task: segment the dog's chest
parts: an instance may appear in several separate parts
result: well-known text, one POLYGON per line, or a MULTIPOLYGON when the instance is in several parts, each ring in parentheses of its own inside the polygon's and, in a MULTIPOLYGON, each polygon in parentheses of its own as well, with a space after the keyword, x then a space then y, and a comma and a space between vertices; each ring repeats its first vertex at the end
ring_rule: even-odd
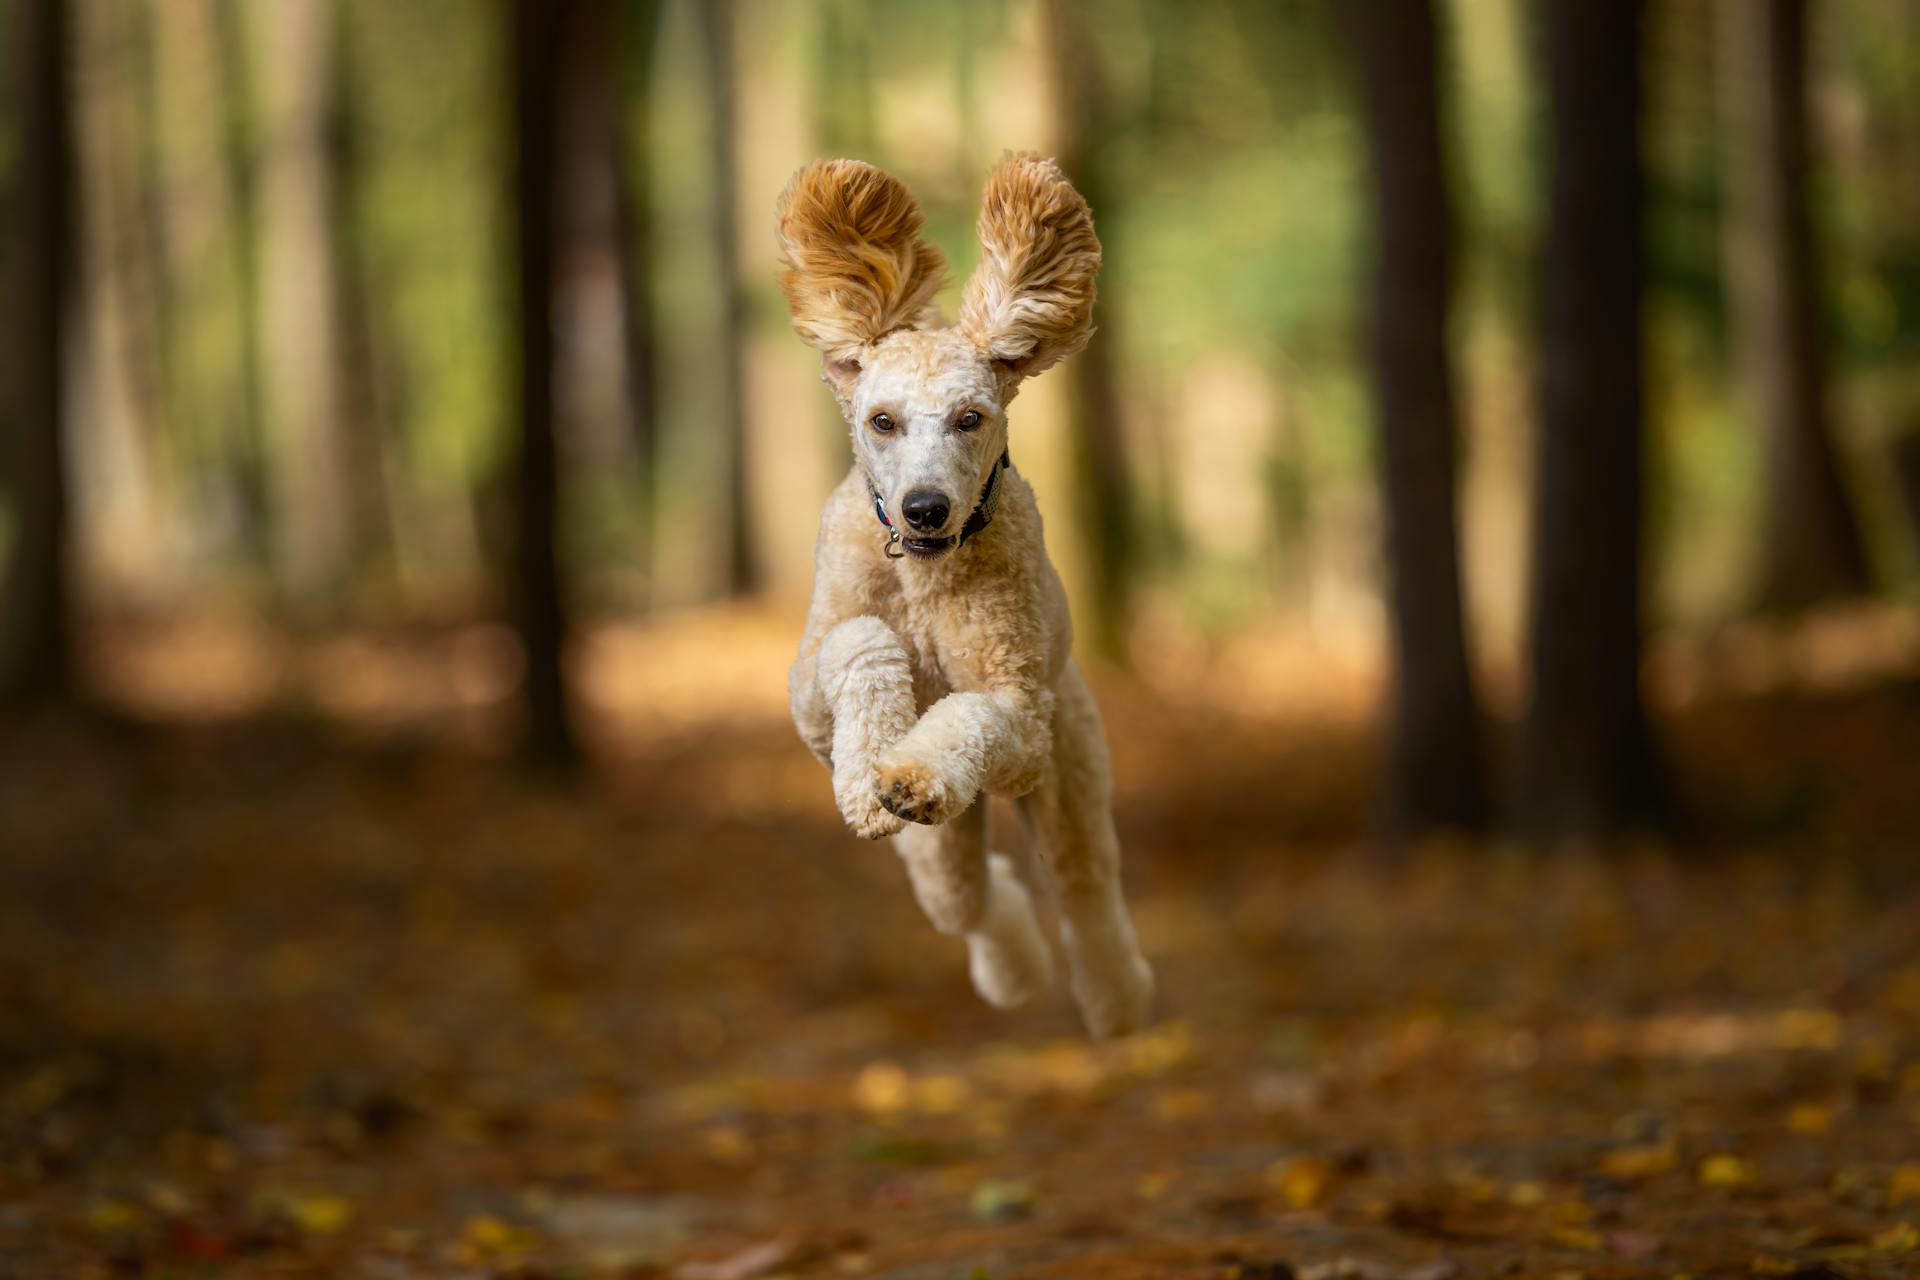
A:
POLYGON ((944 631, 941 612, 904 597, 897 597, 886 619, 901 638, 911 660, 916 702, 922 711, 954 689, 953 659, 967 657, 963 644, 957 649, 953 638, 944 631))

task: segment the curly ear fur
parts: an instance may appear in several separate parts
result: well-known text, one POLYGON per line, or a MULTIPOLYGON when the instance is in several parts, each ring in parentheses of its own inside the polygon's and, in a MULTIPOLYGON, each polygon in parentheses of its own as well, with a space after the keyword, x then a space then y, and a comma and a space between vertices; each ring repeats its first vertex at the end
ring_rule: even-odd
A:
POLYGON ((861 348, 887 333, 919 322, 943 280, 945 263, 938 249, 918 237, 924 219, 904 184, 874 166, 854 160, 819 160, 797 172, 778 201, 778 230, 786 267, 781 282, 797 333, 833 363, 854 361, 861 348))
POLYGON ((1101 250, 1088 206, 1054 161, 1029 153, 1010 153, 999 162, 988 180, 977 228, 984 255, 964 289, 959 324, 968 337, 1019 377, 1035 374, 1084 347, 1093 330, 1092 315, 1101 250))

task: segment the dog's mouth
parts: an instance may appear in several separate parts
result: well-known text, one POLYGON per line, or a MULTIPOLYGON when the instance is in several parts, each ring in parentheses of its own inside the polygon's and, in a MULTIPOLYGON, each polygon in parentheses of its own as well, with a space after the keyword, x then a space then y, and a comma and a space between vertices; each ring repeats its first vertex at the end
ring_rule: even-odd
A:
POLYGON ((943 555, 953 548, 957 540, 954 536, 940 538, 924 538, 902 537, 900 545, 909 555, 922 559, 935 559, 943 555))

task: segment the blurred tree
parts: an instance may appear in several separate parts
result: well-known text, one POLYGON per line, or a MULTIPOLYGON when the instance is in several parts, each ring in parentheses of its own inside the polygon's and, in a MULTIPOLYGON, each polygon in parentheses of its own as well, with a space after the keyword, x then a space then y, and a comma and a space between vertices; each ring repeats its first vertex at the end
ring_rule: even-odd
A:
POLYGON ((563 671, 568 628, 557 536, 561 501, 555 433, 553 308, 557 290, 556 194, 561 188, 559 130, 562 94, 561 71, 568 23, 575 16, 580 0, 505 0, 511 7, 512 86, 514 98, 512 183, 517 243, 520 377, 520 411, 515 480, 514 615, 525 658, 523 758, 533 767, 560 772, 576 765, 579 756, 563 671))
POLYGON ((1440 138, 1434 10, 1431 0, 1379 0, 1345 9, 1360 73, 1361 105, 1372 151, 1371 208, 1376 242, 1372 287, 1371 345, 1379 424, 1394 678, 1384 819, 1390 837, 1441 827, 1476 828, 1486 817, 1478 706, 1470 673, 1462 615, 1456 508, 1456 438, 1454 396, 1447 346, 1452 222, 1440 138))
POLYGON ((1723 211, 1723 241, 1739 384, 1766 438, 1766 508, 1757 602, 1769 609, 1792 609, 1869 589, 1869 568, 1857 520, 1836 458, 1829 413, 1818 266, 1808 202, 1807 0, 1720 0, 1714 17, 1719 54, 1717 77, 1725 126, 1723 149, 1727 196, 1723 211))
MULTIPOLYGON (((266 478, 265 401, 262 342, 261 236, 259 211, 257 114, 244 0, 217 0, 214 9, 220 76, 221 152, 233 217, 229 245, 243 315, 238 324, 239 393, 232 408, 237 417, 237 447, 232 451, 231 482, 242 527, 239 539, 243 550, 264 559, 268 556, 273 513, 269 509, 266 478)), ((145 181, 156 227, 164 226, 159 175, 150 172, 145 181)), ((152 31, 147 31, 146 78, 152 81, 152 31)), ((150 111, 157 107, 157 93, 150 83, 147 91, 150 111)), ((144 24, 149 26, 158 19, 149 13, 144 24)), ((136 5, 144 13, 151 6, 136 5)))
POLYGON ((648 136, 652 114, 653 66, 661 16, 659 0, 628 0, 619 6, 614 39, 616 66, 610 85, 611 132, 606 144, 613 149, 613 238, 620 277, 622 333, 625 348, 629 418, 638 470, 639 523, 645 543, 635 558, 650 564, 657 493, 660 401, 653 299, 655 290, 654 261, 653 174, 648 136))
POLYGON ((273 562, 283 602, 296 613, 310 616, 337 608, 353 562, 351 470, 342 425, 343 412, 334 200, 327 131, 331 113, 327 95, 337 82, 333 66, 335 26, 329 0, 277 0, 250 11, 262 66, 272 70, 259 81, 259 161, 256 171, 261 242, 260 315, 268 469, 273 515, 273 562))
POLYGON ((327 233, 335 276, 333 326, 337 343, 338 437, 345 477, 346 535, 350 571, 393 559, 395 534, 388 494, 389 454, 395 442, 386 410, 390 399, 383 385, 365 237, 356 214, 366 180, 366 118, 344 0, 327 0, 329 77, 324 94, 324 134, 328 192, 327 233))
POLYGON ((75 269, 70 40, 66 0, 20 0, 10 6, 8 79, 14 90, 8 114, 13 125, 8 202, 0 243, 0 281, 4 281, 8 331, 0 345, 0 407, 8 426, 1 432, 9 519, 4 580, 0 582, 0 706, 16 708, 61 701, 71 694, 68 503, 63 444, 63 358, 75 269))
POLYGON ((746 595, 759 585, 748 477, 743 377, 746 334, 746 298, 739 271, 737 123, 732 0, 706 0, 699 6, 708 113, 708 134, 715 263, 714 290, 719 301, 721 328, 716 374, 724 465, 725 584, 729 595, 746 595))
POLYGON ((1643 505, 1643 178, 1640 154, 1641 0, 1555 0, 1543 8, 1550 218, 1541 263, 1541 424, 1537 456, 1531 609, 1531 703, 1524 726, 1518 814, 1522 829, 1542 839, 1599 835, 1664 818, 1664 791, 1639 688, 1643 505))
POLYGON ((871 68, 872 24, 865 0, 817 0, 818 23, 814 35, 811 93, 814 137, 826 155, 871 159, 876 151, 871 68))
MULTIPOLYGON (((1099 336, 1064 366, 1068 395, 1068 420, 1076 524, 1085 549, 1088 583, 1084 631, 1092 651, 1115 662, 1126 662, 1134 545, 1134 525, 1116 388, 1111 362, 1117 339, 1113 306, 1098 310, 1099 336)), ((1056 158, 1092 209, 1096 222, 1114 210, 1108 148, 1115 139, 1086 0, 1041 0, 1043 37, 1051 103, 1056 114, 1056 158)))

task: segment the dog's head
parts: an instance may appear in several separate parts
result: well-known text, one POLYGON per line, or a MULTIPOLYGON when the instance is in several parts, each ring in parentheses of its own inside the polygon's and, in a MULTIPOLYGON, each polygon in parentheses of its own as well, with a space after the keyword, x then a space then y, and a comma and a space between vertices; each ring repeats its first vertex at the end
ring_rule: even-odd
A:
POLYGON ((1005 409, 1022 381, 1083 347, 1090 335, 1100 248, 1087 205, 1053 161, 1023 153, 1005 157, 989 177, 978 225, 983 257, 964 289, 958 325, 948 327, 930 302, 942 281, 945 266, 938 250, 920 238, 921 212, 901 182, 873 166, 850 160, 818 161, 797 173, 778 202, 779 233, 787 267, 781 280, 797 332, 823 355, 823 374, 852 430, 855 451, 911 554, 933 558, 953 548, 1007 442, 1005 409))

